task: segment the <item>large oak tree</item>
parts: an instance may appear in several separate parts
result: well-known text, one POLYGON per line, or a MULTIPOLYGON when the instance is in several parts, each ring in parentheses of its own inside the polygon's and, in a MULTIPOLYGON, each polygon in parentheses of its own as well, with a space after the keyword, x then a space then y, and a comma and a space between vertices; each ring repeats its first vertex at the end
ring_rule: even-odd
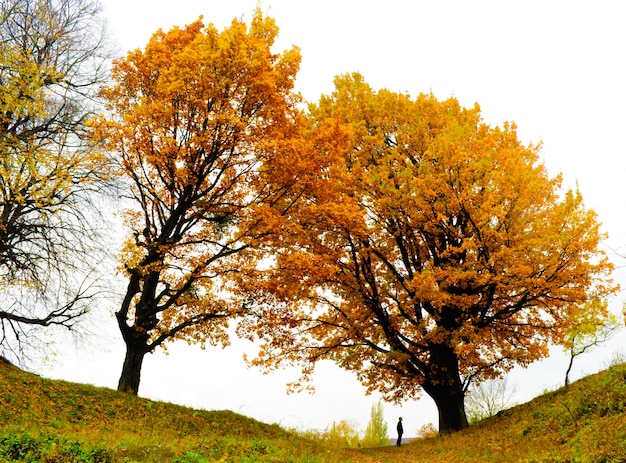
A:
POLYGON ((297 47, 276 54, 271 50, 278 31, 273 20, 257 10, 248 26, 238 19, 222 31, 199 20, 188 26, 154 34, 144 50, 135 50, 113 64, 113 85, 102 90, 112 114, 108 119, 101 118, 93 123, 96 139, 107 140, 109 148, 118 161, 121 174, 127 179, 129 191, 125 223, 129 233, 121 252, 121 269, 128 282, 125 296, 116 316, 126 347, 126 355, 118 386, 119 390, 137 394, 144 355, 170 340, 181 339, 191 343, 228 344, 227 325, 232 317, 245 312, 246 304, 238 300, 226 286, 229 275, 256 263, 250 252, 267 231, 260 216, 251 212, 262 204, 273 201, 274 193, 257 180, 259 173, 276 151, 276 147, 292 123, 293 105, 299 100, 291 91, 301 58, 297 47))
MULTIPOLYGON (((540 160, 539 147, 521 144, 512 123, 493 128, 482 121, 478 107, 465 109, 453 98, 443 101, 424 93, 415 98, 385 90, 374 91, 356 74, 337 78, 335 91, 311 108, 309 133, 301 161, 290 166, 300 180, 292 198, 298 197, 298 207, 291 207, 281 227, 272 268, 248 281, 251 294, 269 295, 259 334, 267 339, 256 362, 271 368, 286 362, 303 362, 305 379, 318 360, 329 359, 354 372, 369 391, 379 391, 392 401, 413 398, 424 390, 437 404, 441 434, 467 427, 463 396, 470 384, 497 377, 517 364, 524 366, 547 355, 550 343, 561 343, 581 304, 591 297, 602 300, 615 290, 610 280, 611 265, 598 247, 602 238, 595 212, 586 209, 579 191, 562 191, 560 176, 550 177, 540 160)), ((606 303, 587 306, 603 315, 606 303)))

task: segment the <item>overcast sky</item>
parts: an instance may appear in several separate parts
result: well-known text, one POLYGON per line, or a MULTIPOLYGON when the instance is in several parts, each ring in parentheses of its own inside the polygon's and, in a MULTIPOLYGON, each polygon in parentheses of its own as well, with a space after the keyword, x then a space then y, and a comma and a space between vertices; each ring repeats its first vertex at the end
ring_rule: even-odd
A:
MULTIPOLYGON (((333 76, 358 70, 372 87, 419 94, 431 92, 441 100, 454 95, 464 107, 479 103, 484 118, 491 126, 514 120, 521 140, 527 143, 543 142, 543 158, 551 174, 562 173, 567 187, 578 184, 588 207, 596 210, 610 237, 606 244, 608 253, 626 248, 624 177, 626 173, 626 44, 625 9, 621 1, 525 1, 318 0, 266 0, 260 3, 263 12, 275 19, 281 31, 276 50, 296 45, 301 48, 303 60, 296 87, 311 102, 332 91, 333 76)), ((306 429, 324 429, 334 421, 345 419, 364 429, 376 397, 366 397, 354 376, 328 364, 321 365, 315 377, 316 394, 284 395, 285 381, 297 379, 297 372, 280 372, 268 376, 244 367, 242 352, 255 350, 243 341, 225 350, 174 346, 169 357, 157 353, 146 358, 139 395, 206 409, 229 409, 267 422, 306 429)), ((121 52, 144 47, 153 31, 189 24, 201 16, 221 29, 237 16, 249 20, 257 0, 103 0, 112 36, 121 52)), ((44 366, 43 375, 116 388, 123 357, 123 347, 112 318, 101 321, 113 334, 106 350, 80 348, 64 359, 44 366)), ((557 352, 551 359, 512 374, 509 384, 517 390, 517 399, 523 401, 562 383, 567 360, 557 352)), ((437 423, 437 411, 428 396, 421 400, 384 408, 391 436, 398 416, 403 416, 406 435, 413 435, 422 424, 437 423)), ((620 335, 615 341, 576 362, 574 378, 604 368, 624 343, 625 335, 620 335)), ((611 304, 619 312, 624 298, 622 293, 611 304)), ((616 263, 623 266, 624 260, 616 257, 616 263)))

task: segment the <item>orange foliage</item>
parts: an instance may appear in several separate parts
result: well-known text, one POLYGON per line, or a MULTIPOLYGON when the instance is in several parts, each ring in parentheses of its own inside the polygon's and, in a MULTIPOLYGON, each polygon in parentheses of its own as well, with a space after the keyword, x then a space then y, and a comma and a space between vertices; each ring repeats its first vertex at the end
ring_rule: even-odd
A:
POLYGON ((121 269, 128 279, 128 290, 117 316, 127 347, 127 364, 136 355, 135 366, 124 366, 119 388, 137 392, 142 356, 168 339, 177 338, 192 342, 228 343, 225 328, 229 317, 241 312, 242 303, 226 291, 225 282, 228 275, 255 263, 252 251, 256 241, 267 232, 260 215, 250 212, 272 201, 274 193, 258 181, 259 168, 273 156, 295 117, 294 105, 299 99, 291 90, 301 57, 297 48, 275 55, 271 49, 278 30, 273 20, 257 10, 249 26, 237 20, 221 32, 199 20, 188 26, 155 33, 144 50, 134 50, 113 65, 113 85, 104 89, 101 94, 108 102, 112 117, 96 119, 92 124, 96 137, 107 142, 109 148, 118 158, 120 171, 128 180, 132 205, 126 213, 126 224, 130 231, 121 254, 121 269), (135 374, 136 378, 125 385, 123 377, 135 374))
POLYGON ((518 140, 513 123, 491 128, 481 120, 479 106, 465 110, 452 98, 441 102, 431 95, 410 96, 370 88, 358 74, 336 78, 336 91, 311 108, 308 147, 305 162, 312 170, 299 172, 298 207, 291 208, 277 244, 275 266, 256 284, 270 291, 275 299, 260 334, 269 338, 256 362, 272 368, 285 361, 302 361, 309 365, 325 357, 354 372, 369 391, 378 390, 394 401, 412 398, 425 389, 440 407, 440 429, 444 432, 464 427, 463 394, 470 382, 494 378, 517 364, 526 365, 547 355, 549 342, 560 342, 569 324, 570 308, 591 297, 606 298, 616 290, 610 278, 611 265, 598 246, 603 238, 594 212, 585 208, 579 191, 561 191, 561 177, 550 178, 540 160, 537 146, 525 146, 518 140), (280 327, 269 328, 278 318, 280 327))

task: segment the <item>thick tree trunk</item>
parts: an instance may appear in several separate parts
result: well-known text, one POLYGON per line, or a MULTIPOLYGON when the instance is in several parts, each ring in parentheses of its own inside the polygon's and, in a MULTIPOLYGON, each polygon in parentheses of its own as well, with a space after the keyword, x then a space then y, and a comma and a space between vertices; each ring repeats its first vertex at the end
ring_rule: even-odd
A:
POLYGON ((468 427, 468 423, 464 405, 464 393, 458 366, 458 358, 450 346, 440 345, 431 350, 431 364, 433 368, 422 386, 424 390, 434 401, 438 410, 440 434, 449 434, 468 427))
POLYGON ((126 341, 126 353, 122 371, 118 385, 118 391, 125 392, 135 395, 138 394, 143 361, 146 354, 146 347, 145 343, 137 342, 130 342, 126 341))
MULTIPOLYGON (((128 285, 127 293, 120 310, 116 314, 118 325, 126 346, 126 352, 123 366, 118 385, 118 391, 138 395, 139 386, 143 361, 146 353, 150 351, 148 345, 150 330, 156 326, 157 322, 156 316, 144 316, 143 314, 148 312, 154 299, 154 291, 145 291, 141 291, 141 277, 139 272, 133 272, 128 285), (127 318, 132 299, 141 292, 141 300, 135 307, 134 320, 136 324, 128 325, 127 318)), ((149 280, 154 290, 158 281, 158 273, 153 272, 149 280)))
POLYGON ((439 426, 439 433, 443 435, 452 433, 468 427, 468 423, 464 406, 464 394, 461 387, 456 387, 449 385, 440 384, 428 387, 423 388, 434 400, 438 410, 439 426))

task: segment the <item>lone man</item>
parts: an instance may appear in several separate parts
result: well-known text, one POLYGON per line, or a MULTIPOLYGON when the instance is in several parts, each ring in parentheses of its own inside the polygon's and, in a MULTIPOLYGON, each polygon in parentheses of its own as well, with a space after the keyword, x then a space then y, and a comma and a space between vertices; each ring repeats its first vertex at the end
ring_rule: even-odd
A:
POLYGON ((397 424, 397 436, 398 434, 397 442, 396 446, 401 446, 401 442, 403 433, 403 430, 402 417, 400 417, 397 424))

